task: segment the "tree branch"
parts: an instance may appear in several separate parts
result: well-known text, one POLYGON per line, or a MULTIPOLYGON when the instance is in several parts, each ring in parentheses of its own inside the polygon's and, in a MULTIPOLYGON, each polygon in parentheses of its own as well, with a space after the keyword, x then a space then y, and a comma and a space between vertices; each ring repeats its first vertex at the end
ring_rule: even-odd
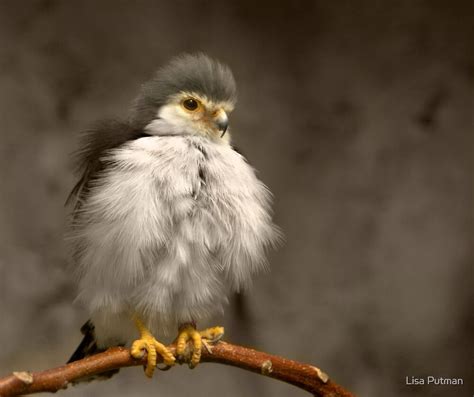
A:
MULTIPOLYGON (((229 365, 237 367, 283 381, 305 390, 319 397, 355 397, 351 393, 329 379, 327 375, 317 367, 224 342, 219 342, 208 349, 203 346, 201 362, 211 362, 229 365)), ((146 363, 145 357, 141 359, 134 359, 127 348, 115 347, 106 351, 60 367, 32 373, 28 372, 15 372, 10 376, 0 379, 0 397, 6 397, 43 392, 55 392, 61 389, 65 389, 69 384, 82 378, 119 368, 142 365, 146 363)), ((174 354, 175 346, 171 344, 170 349, 174 354)))

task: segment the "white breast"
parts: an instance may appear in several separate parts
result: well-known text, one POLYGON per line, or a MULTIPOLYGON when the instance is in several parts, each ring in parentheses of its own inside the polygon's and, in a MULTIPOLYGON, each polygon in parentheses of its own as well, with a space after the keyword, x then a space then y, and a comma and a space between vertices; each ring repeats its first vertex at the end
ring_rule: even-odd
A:
POLYGON ((203 138, 187 136, 153 136, 139 139, 111 152, 108 156, 109 166, 93 187, 77 219, 72 236, 80 275, 80 296, 96 319, 96 331, 99 323, 108 323, 106 317, 127 315, 133 312, 139 312, 150 327, 158 332, 166 332, 181 322, 201 319, 221 309, 229 289, 237 289, 249 282, 253 273, 265 264, 264 248, 276 240, 278 234, 271 221, 268 190, 256 177, 252 168, 229 145, 213 143, 203 138))

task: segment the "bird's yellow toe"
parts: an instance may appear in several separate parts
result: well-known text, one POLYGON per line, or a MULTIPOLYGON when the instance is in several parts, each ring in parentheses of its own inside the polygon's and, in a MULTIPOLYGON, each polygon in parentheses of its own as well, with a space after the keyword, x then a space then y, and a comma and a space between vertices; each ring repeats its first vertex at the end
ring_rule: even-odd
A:
POLYGON ((221 339, 224 334, 224 327, 214 327, 201 331, 197 331, 194 326, 190 324, 187 324, 181 327, 176 342, 176 355, 181 358, 185 355, 188 342, 191 341, 192 347, 192 352, 189 361, 189 367, 192 368, 196 367, 199 363, 201 358, 201 352, 203 344, 209 350, 209 343, 214 343, 221 339))
POLYGON ((147 356, 147 364, 145 370, 145 375, 150 378, 152 377, 156 367, 158 354, 162 356, 164 364, 168 366, 174 365, 176 360, 170 350, 163 344, 158 341, 143 324, 140 320, 136 319, 135 321, 140 333, 140 339, 134 341, 131 347, 131 355, 135 358, 139 359, 143 357, 146 352, 147 356))
POLYGON ((143 357, 146 352, 147 356, 147 364, 145 370, 145 375, 150 378, 152 377, 156 367, 157 363, 157 358, 158 354, 162 356, 164 364, 170 366, 175 365, 175 358, 169 349, 164 345, 158 341, 151 335, 143 335, 142 338, 137 340, 132 344, 131 353, 133 357, 139 359, 143 357))

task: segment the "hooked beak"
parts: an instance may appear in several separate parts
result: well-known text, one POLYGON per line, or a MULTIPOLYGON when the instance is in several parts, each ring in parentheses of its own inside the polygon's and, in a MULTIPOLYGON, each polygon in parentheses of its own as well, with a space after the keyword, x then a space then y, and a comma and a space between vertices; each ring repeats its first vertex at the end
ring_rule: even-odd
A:
POLYGON ((221 138, 224 136, 227 130, 229 122, 228 121, 228 117, 225 111, 221 110, 217 113, 217 114, 215 118, 215 123, 217 127, 217 128, 221 133, 221 138))

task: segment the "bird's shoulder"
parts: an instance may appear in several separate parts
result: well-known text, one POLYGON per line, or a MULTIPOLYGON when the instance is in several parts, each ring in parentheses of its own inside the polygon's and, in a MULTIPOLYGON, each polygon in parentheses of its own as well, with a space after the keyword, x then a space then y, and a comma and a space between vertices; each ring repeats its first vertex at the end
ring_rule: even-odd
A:
POLYGON ((134 126, 127 121, 117 120, 103 120, 98 122, 91 128, 81 133, 78 150, 74 154, 74 159, 76 171, 80 178, 73 188, 67 199, 66 204, 76 201, 75 207, 77 208, 78 204, 87 192, 90 182, 105 166, 102 159, 110 150, 117 148, 128 142, 142 137, 149 136, 142 128, 134 126))

